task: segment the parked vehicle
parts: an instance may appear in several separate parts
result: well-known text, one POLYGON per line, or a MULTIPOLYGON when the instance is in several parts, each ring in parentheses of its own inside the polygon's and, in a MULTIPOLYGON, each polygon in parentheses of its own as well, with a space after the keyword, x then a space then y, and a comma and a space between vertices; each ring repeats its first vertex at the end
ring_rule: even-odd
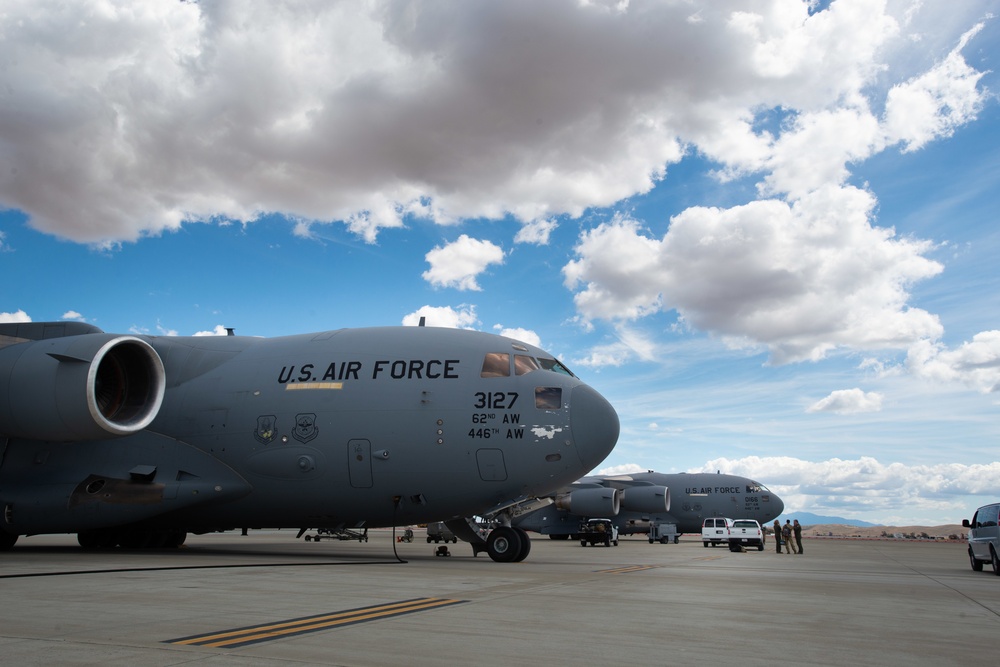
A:
POLYGON ((702 529, 702 536, 703 546, 708 547, 710 543, 713 547, 720 544, 729 545, 730 529, 733 524, 733 520, 728 518, 720 517, 704 518, 702 529))
POLYGON ((976 512, 972 520, 962 520, 963 527, 969 528, 968 539, 968 553, 972 569, 977 572, 982 571, 984 563, 990 562, 995 575, 1000 576, 1000 529, 1000 502, 980 507, 976 512))
POLYGON ((618 529, 610 519, 605 519, 597 518, 589 520, 580 526, 580 531, 577 536, 582 546, 602 544, 606 546, 618 546, 619 542, 618 535, 618 529))
POLYGON ((756 546, 759 551, 764 551, 765 536, 762 528, 758 521, 753 519, 735 519, 730 529, 730 537, 729 541, 730 549, 734 551, 739 551, 741 547, 756 546))
POLYGON ((672 542, 676 545, 679 541, 679 535, 677 531, 677 525, 674 523, 652 522, 649 527, 648 540, 650 544, 657 542, 664 544, 672 542))
POLYGON ((435 522, 427 524, 427 543, 438 543, 442 541, 446 544, 450 541, 457 544, 458 539, 452 531, 442 522, 435 522))

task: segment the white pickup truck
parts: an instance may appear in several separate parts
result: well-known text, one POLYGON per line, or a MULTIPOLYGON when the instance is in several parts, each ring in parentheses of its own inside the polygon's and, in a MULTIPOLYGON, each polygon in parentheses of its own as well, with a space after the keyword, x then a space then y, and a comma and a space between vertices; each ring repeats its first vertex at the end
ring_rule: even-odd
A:
POLYGON ((753 519, 735 519, 729 530, 729 542, 730 550, 734 551, 738 551, 749 546, 756 546, 759 551, 764 551, 765 535, 758 521, 753 519))

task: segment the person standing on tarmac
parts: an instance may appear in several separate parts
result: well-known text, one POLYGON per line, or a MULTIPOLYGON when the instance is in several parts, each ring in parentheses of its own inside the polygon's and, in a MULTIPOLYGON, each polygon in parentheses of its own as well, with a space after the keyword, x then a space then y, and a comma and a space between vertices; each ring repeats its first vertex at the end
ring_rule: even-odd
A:
POLYGON ((785 524, 782 528, 782 539, 784 540, 786 549, 785 553, 788 554, 797 553, 792 545, 792 527, 790 521, 787 519, 785 524))
POLYGON ((803 550, 802 543, 801 539, 802 527, 797 519, 796 519, 792 528, 797 548, 797 553, 802 554, 803 550))
POLYGON ((776 519, 773 526, 774 537, 776 548, 776 553, 781 554, 782 552, 782 533, 781 526, 778 520, 776 519))

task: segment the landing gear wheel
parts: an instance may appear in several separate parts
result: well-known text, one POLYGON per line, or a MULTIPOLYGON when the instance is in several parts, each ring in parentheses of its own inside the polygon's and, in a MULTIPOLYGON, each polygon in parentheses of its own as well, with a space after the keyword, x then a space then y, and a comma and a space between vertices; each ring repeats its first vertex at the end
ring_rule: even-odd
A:
POLYGON ((152 530, 144 528, 130 528, 122 531, 119 536, 118 543, 119 547, 126 549, 141 549, 148 548, 153 541, 153 534, 152 530))
POLYGON ((513 528, 504 526, 501 526, 491 531, 487 539, 487 552, 491 559, 497 562, 514 562, 520 553, 522 548, 522 538, 518 531, 513 528))
POLYGON ((82 548, 89 550, 110 549, 116 547, 118 542, 119 534, 117 530, 112 528, 97 529, 82 531, 77 535, 78 542, 82 548))
POLYGON ((983 563, 975 558, 973 551, 972 551, 971 546, 968 551, 969 556, 972 569, 977 572, 982 571, 983 569, 983 563))
POLYGON ((164 548, 178 548, 186 542, 187 532, 180 529, 168 529, 166 532, 166 536, 163 544, 164 548))
POLYGON ((518 533, 521 540, 521 547, 516 558, 515 557, 514 562, 520 562, 526 559, 531 549, 531 540, 526 531, 519 528, 514 528, 518 533))

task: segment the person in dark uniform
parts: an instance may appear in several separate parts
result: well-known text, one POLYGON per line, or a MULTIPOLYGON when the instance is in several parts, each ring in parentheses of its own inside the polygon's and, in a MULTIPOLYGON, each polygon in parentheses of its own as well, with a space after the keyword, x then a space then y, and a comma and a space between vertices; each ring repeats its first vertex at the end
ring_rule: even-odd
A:
POLYGON ((802 531, 802 527, 797 519, 794 521, 793 530, 792 528, 797 548, 797 553, 802 554, 803 550, 801 536, 802 531))
POLYGON ((774 538, 776 547, 776 552, 781 555, 782 552, 782 533, 781 526, 778 520, 776 519, 773 525, 774 538))

